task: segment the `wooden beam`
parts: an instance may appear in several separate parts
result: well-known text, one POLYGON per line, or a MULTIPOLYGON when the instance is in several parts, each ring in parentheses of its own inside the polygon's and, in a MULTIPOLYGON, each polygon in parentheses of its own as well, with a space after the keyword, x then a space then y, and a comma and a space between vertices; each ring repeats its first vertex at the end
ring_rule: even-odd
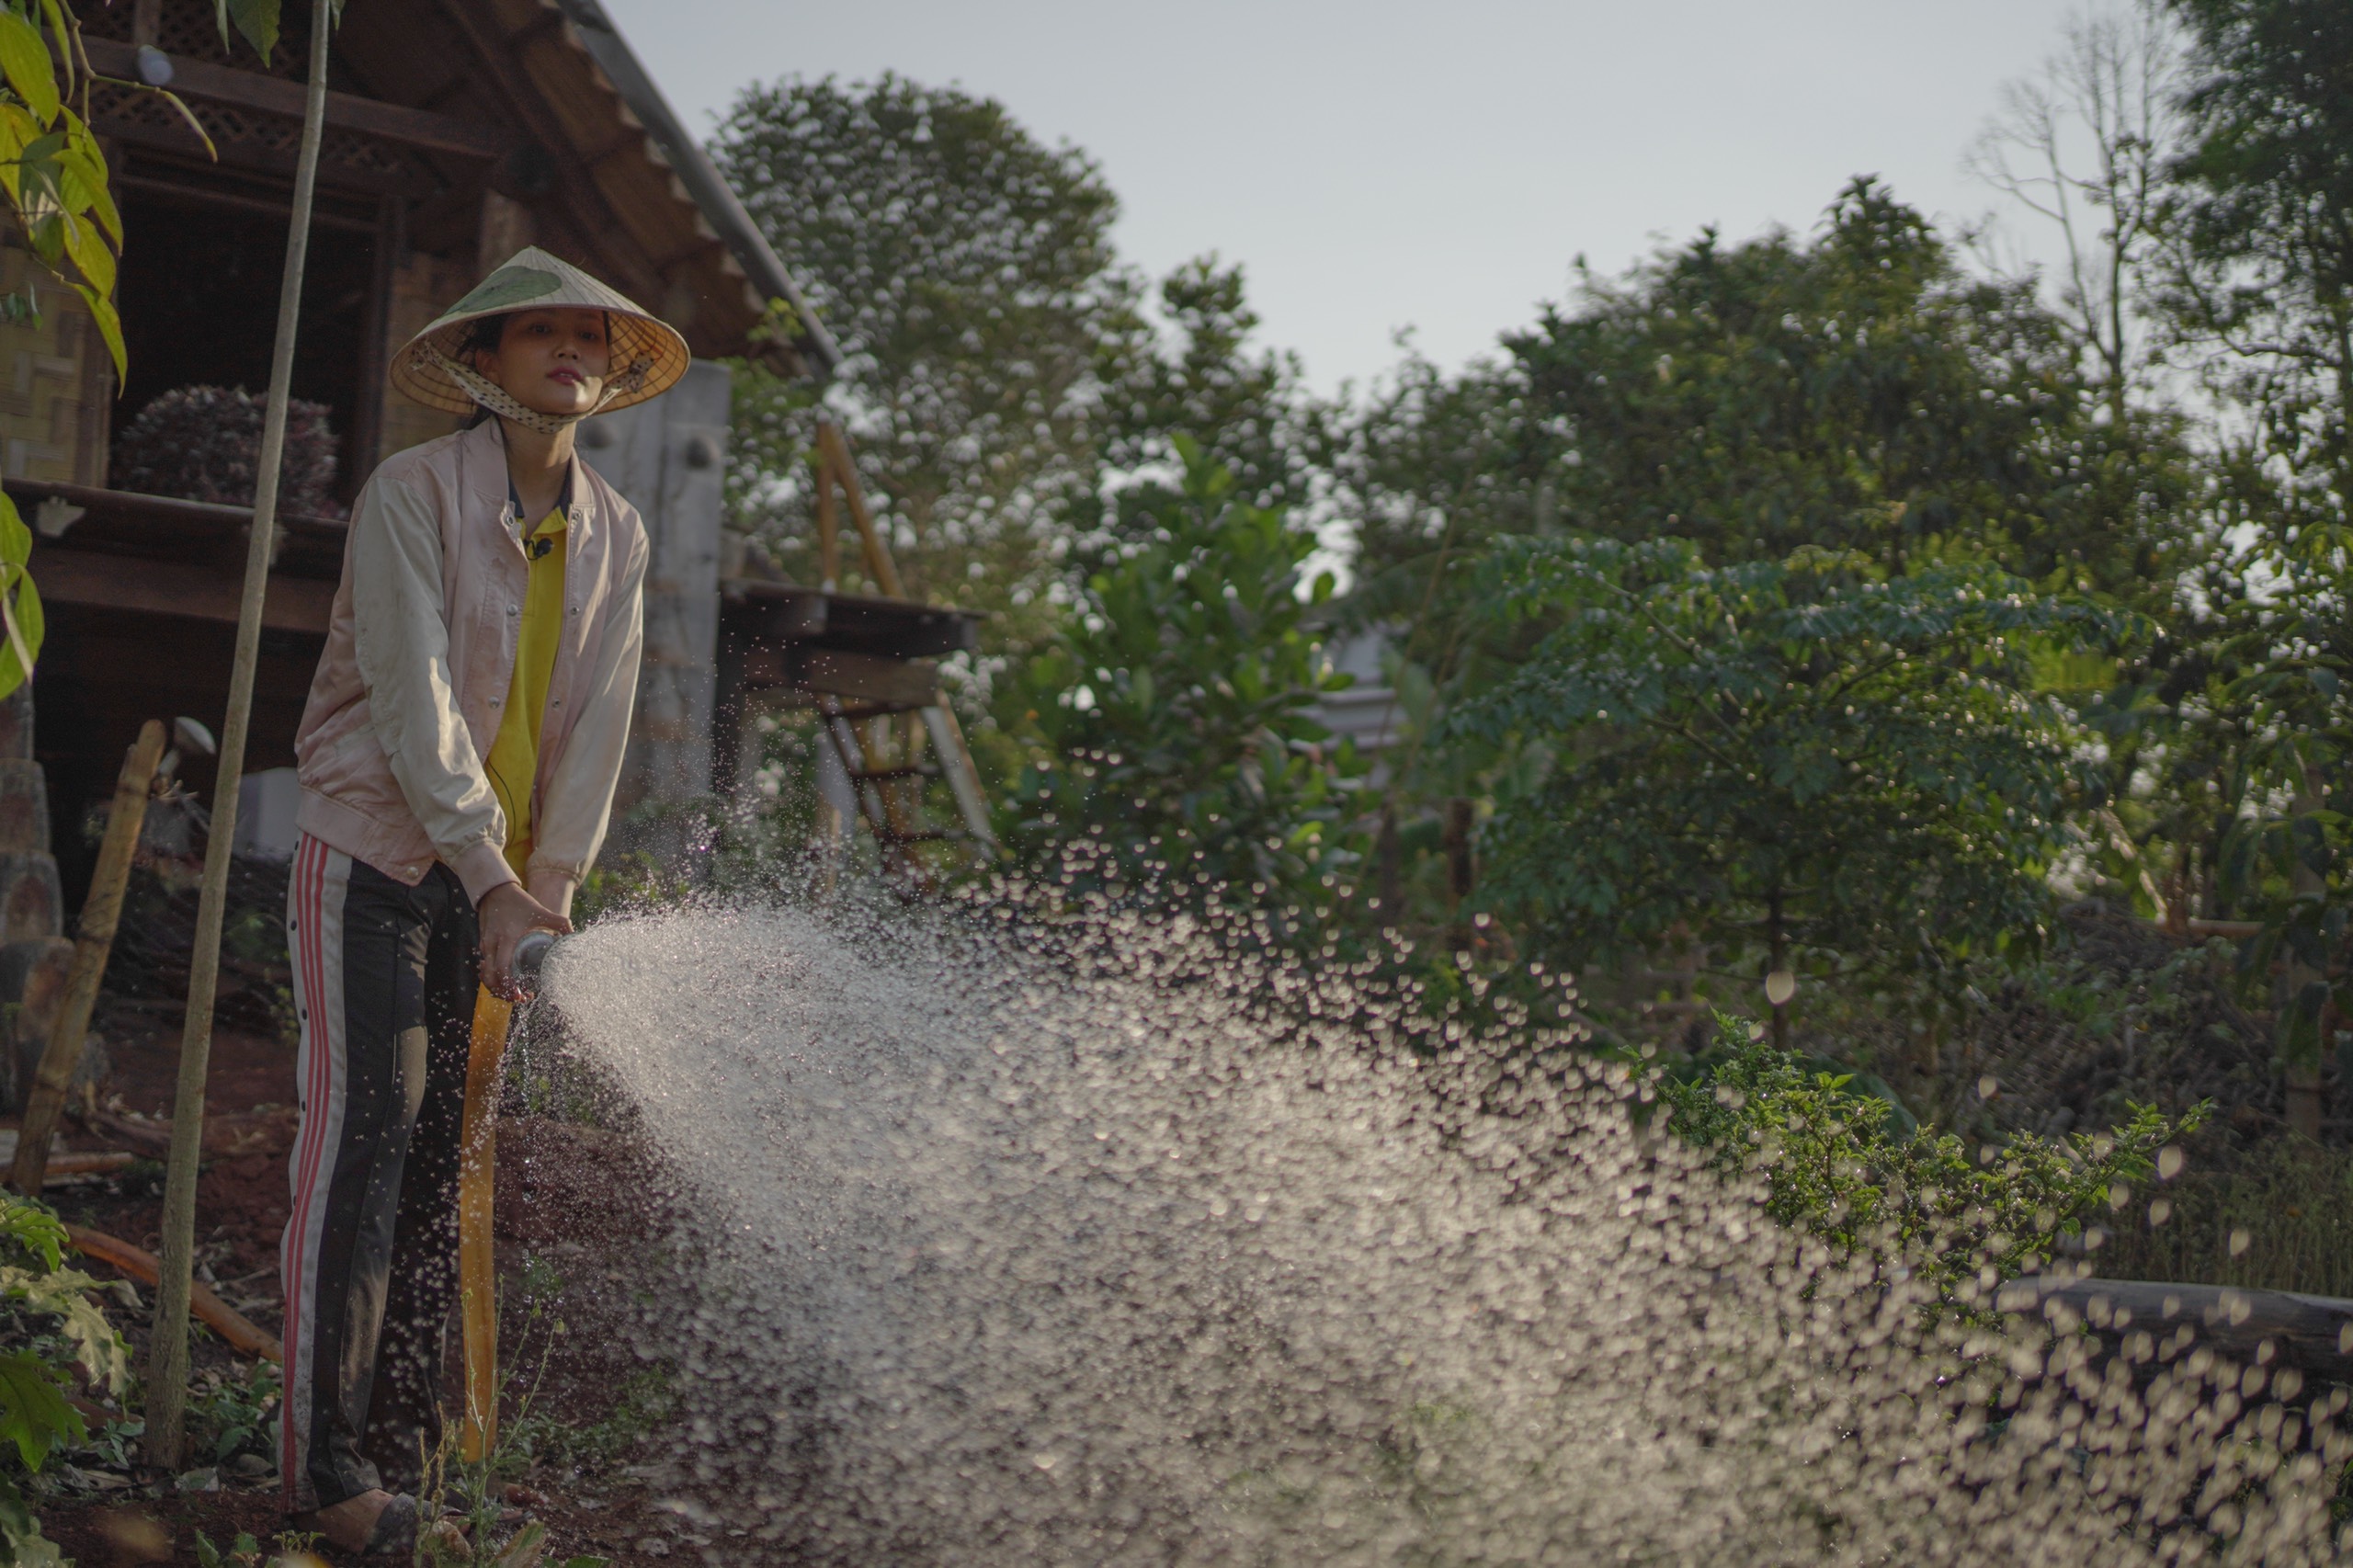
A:
POLYGON ((804 690, 856 699, 881 708, 913 710, 938 701, 937 668, 929 662, 819 649, 801 645, 794 647, 783 662, 790 683, 804 690))
MULTIPOLYGON (((443 0, 439 11, 472 45, 480 67, 506 106, 534 142, 580 169, 579 139, 550 103, 550 91, 519 61, 515 34, 508 32, 479 0, 443 0)), ((563 210, 585 241, 601 248, 605 280, 641 300, 661 298, 667 283, 621 213, 615 211, 592 170, 586 178, 561 177, 547 202, 563 210)), ((583 53, 578 61, 581 87, 593 91, 593 62, 583 53)), ((608 95, 617 117, 621 105, 617 95, 608 95)))
MULTIPOLYGON (((426 151, 479 159, 496 159, 507 151, 510 140, 496 127, 353 95, 328 93, 327 124, 426 151)), ((302 117, 305 93, 302 84, 257 73, 174 56, 171 90, 186 98, 218 103, 296 120, 302 117)), ((92 65, 100 74, 138 81, 135 46, 119 40, 92 38, 85 40, 92 65)))
MULTIPOLYGON (((235 624, 238 619, 241 583, 233 574, 210 568, 69 550, 37 543, 31 560, 31 571, 44 601, 153 615, 235 624)), ((262 621, 267 630, 326 635, 337 584, 274 574, 269 580, 262 621)))
MULTIPOLYGON (((2256 1289, 2076 1277, 2064 1274, 2022 1278, 2001 1286, 1997 1298, 1998 1310, 2015 1315, 2042 1317, 2070 1335, 2085 1324, 2120 1344, 2133 1332, 2148 1334, 2160 1359, 2171 1359, 2189 1344, 2201 1344, 2249 1366, 2266 1364, 2262 1346, 2269 1344, 2272 1372, 2293 1368, 2303 1374, 2308 1391, 2313 1381, 2353 1386, 2353 1301, 2256 1289)), ((2276 1389, 2266 1397, 2293 1398, 2285 1389, 2276 1389)))

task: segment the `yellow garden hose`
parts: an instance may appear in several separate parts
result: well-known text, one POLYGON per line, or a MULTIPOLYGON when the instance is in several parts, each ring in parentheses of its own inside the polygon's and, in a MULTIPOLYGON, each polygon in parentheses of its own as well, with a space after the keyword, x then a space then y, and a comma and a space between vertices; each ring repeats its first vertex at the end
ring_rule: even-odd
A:
POLYGON ((481 1462, 494 1445, 498 1413, 497 1324, 493 1224, 495 1156, 494 1136, 503 1064, 513 1006, 484 987, 477 993, 464 1096, 459 1180, 459 1270, 466 1396, 460 1453, 468 1462, 481 1462))

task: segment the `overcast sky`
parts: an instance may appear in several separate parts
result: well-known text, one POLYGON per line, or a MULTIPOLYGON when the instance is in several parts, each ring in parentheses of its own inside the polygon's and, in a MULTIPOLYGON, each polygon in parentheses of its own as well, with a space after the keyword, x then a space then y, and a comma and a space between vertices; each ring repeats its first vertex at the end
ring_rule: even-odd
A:
POLYGON ((788 0, 605 0, 628 38, 689 127, 704 134, 744 84, 798 74, 868 80, 884 70, 995 97, 1043 141, 1075 142, 1098 159, 1124 207, 1117 235, 1123 256, 1156 275, 1204 251, 1243 262, 1267 342, 1299 351, 1317 388, 1375 377, 1396 361, 1393 334, 1411 327, 1424 353, 1449 366, 1493 348, 1498 334, 1530 322, 1540 301, 1565 297, 1574 256, 1611 271, 1710 222, 1738 237, 1775 223, 1808 229, 1849 175, 1874 172, 1930 213, 1973 220, 1996 203, 1959 165, 2006 79, 2033 72, 2059 40, 2068 0, 1464 0, 1409 6, 1392 0, 1199 0, 1182 8, 1093 0, 874 0, 821 6, 788 0))

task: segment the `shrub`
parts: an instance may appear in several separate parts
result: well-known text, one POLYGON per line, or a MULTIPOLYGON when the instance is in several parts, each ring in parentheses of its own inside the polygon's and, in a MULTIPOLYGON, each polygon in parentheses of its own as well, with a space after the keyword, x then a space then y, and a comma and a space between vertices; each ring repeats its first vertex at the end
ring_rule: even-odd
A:
POLYGON ((93 1385, 117 1395, 130 1386, 129 1349, 91 1299, 103 1288, 88 1276, 61 1266, 64 1230, 46 1206, 0 1191, 0 1541, 11 1563, 58 1563, 57 1549, 43 1538, 11 1474, 10 1452, 25 1473, 38 1472, 57 1443, 79 1444, 88 1437, 82 1417, 65 1399, 78 1368, 93 1385))
MULTIPOLYGON (((167 392, 148 403, 115 440, 111 481, 119 489, 198 501, 248 506, 254 502, 265 406, 242 390, 194 385, 167 392)), ((279 512, 290 516, 335 517, 341 514, 332 494, 337 469, 337 438, 329 428, 327 406, 298 399, 290 402, 280 474, 279 512)))
POLYGON ((1866 1252, 1876 1264, 1907 1267, 1934 1289, 1942 1306, 1968 1318, 1990 1319, 1998 1283, 2048 1265, 2072 1237, 2096 1248, 2106 1237, 2097 1221, 2129 1203, 2132 1186, 2154 1172, 2160 1150, 2200 1125, 2203 1105, 2173 1121, 2149 1107, 2132 1106, 2128 1122, 2107 1134, 2077 1133, 2053 1140, 2026 1133, 1972 1151, 1952 1133, 1890 1131, 1893 1108, 1886 1100, 1851 1092, 1852 1076, 1807 1071, 1799 1059, 1752 1040, 1745 1023, 1719 1015, 1721 1059, 1688 1078, 1665 1077, 1658 1086, 1674 1131, 1711 1154, 1711 1164, 1725 1176, 1753 1172, 1766 1183, 1768 1214, 1824 1242, 1847 1257, 1866 1252))

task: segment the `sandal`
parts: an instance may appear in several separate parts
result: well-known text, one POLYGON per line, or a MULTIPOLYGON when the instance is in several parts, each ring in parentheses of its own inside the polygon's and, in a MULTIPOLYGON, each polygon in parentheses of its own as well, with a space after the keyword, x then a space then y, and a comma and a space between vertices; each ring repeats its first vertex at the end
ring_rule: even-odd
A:
MULTIPOLYGON (((421 1510, 416 1499, 408 1494, 393 1494, 374 1519, 364 1545, 355 1549, 361 1561, 392 1561, 406 1562, 413 1559, 421 1527, 421 1510)), ((335 1535, 317 1510, 290 1516, 290 1522, 301 1529, 317 1531, 335 1543, 335 1535)))
POLYGON ((415 1497, 406 1494, 395 1494, 379 1515, 360 1555, 363 1560, 395 1560, 406 1562, 414 1559, 420 1523, 420 1508, 415 1497))

